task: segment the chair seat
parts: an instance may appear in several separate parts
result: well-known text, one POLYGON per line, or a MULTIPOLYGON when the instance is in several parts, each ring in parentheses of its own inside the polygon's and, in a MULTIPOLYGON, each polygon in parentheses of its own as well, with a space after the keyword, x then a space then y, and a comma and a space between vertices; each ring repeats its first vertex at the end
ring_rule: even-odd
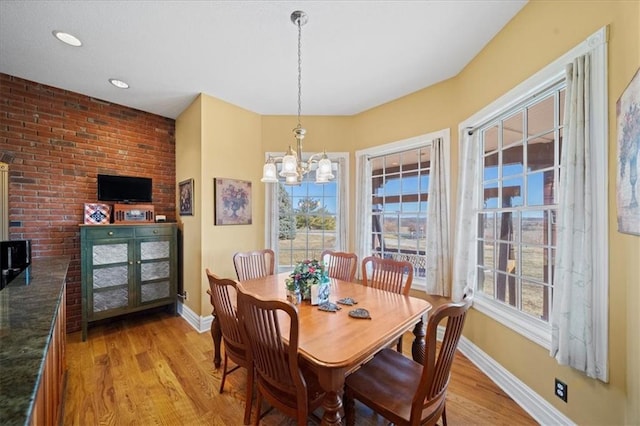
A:
POLYGON ((422 372, 422 366, 418 363, 391 349, 383 349, 373 359, 358 370, 346 378, 346 384, 353 392, 355 397, 366 405, 375 404, 377 412, 389 420, 394 421, 398 416, 408 422, 410 416, 411 402, 420 380, 422 372))
MULTIPOLYGON (((317 375, 310 370, 301 363, 300 366, 300 370, 302 373, 306 384, 308 395, 308 402, 309 412, 311 413, 321 405, 324 397, 324 392, 321 387, 318 380, 317 375)), ((295 389, 288 388, 286 389, 281 389, 281 386, 269 384, 266 380, 260 380, 260 386, 266 387, 271 397, 275 397, 276 400, 289 407, 292 411, 296 410, 297 403, 296 398, 296 394, 290 392, 295 389)))
MULTIPOLYGON (((411 412, 411 404, 422 375, 422 365, 391 349, 383 349, 373 359, 358 370, 346 378, 346 385, 352 393, 354 397, 370 407, 391 422, 398 424, 409 424, 411 412)), ((434 404, 428 409, 435 415, 440 415, 438 408, 439 404, 434 404)), ((431 414, 423 411, 423 418, 430 418, 431 414)))
POLYGON ((430 315, 425 336, 425 356, 421 364, 404 357, 401 353, 388 349, 382 350, 371 360, 345 380, 345 415, 348 426, 355 426, 355 400, 359 400, 373 410, 398 426, 435 425, 441 417, 443 426, 447 426, 446 415, 446 393, 449 383, 451 366, 462 331, 467 312, 472 302, 471 297, 462 302, 445 304, 439 307, 430 315), (438 326, 446 321, 444 337, 440 345, 437 345, 438 326))

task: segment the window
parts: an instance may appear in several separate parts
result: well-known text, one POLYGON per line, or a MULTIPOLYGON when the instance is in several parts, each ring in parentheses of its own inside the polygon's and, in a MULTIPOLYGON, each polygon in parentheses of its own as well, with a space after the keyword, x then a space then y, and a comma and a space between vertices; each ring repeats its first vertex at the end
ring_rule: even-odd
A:
POLYGON ((322 251, 326 249, 337 250, 345 250, 346 242, 344 231, 346 212, 346 183, 348 179, 345 167, 347 159, 346 155, 331 154, 335 179, 325 184, 315 184, 315 170, 305 176, 301 185, 284 185, 284 178, 277 184, 269 185, 267 192, 267 243, 276 253, 276 266, 278 271, 290 271, 298 263, 306 259, 319 258, 322 251))
POLYGON ((366 161, 366 166, 360 166, 358 187, 359 210, 356 215, 367 219, 358 221, 359 245, 357 251, 360 259, 370 255, 408 261, 414 265, 413 287, 424 289, 427 256, 426 249, 427 221, 427 212, 429 197, 429 177, 431 169, 431 142, 438 137, 442 137, 448 148, 449 134, 447 130, 385 145, 356 153, 360 164, 366 161), (359 185, 366 185, 365 189, 359 185))
POLYGON ((430 158, 430 147, 426 145, 424 147, 371 158, 371 185, 372 189, 371 208, 372 223, 371 236, 371 254, 384 258, 409 261, 414 265, 414 277, 424 277, 425 269, 426 222, 429 182, 430 158))
POLYGON ((499 116, 493 121, 479 129, 478 141, 481 145, 481 195, 478 210, 478 275, 477 292, 487 298, 510 306, 520 312, 544 322, 549 322, 550 302, 553 294, 552 281, 556 240, 555 218, 557 211, 556 189, 559 179, 560 158, 565 91, 564 79, 549 88, 534 95, 526 102, 499 116))
MULTIPOLYGON (((469 237, 460 237, 469 246, 471 263, 466 263, 465 250, 456 252, 464 260, 454 265, 454 283, 473 282, 476 287, 475 308, 547 349, 551 347, 551 314, 553 306, 553 278, 556 255, 556 219, 560 181, 565 85, 565 66, 578 56, 590 53, 591 61, 590 138, 595 155, 591 164, 595 186, 593 196, 598 209, 594 214, 598 221, 593 233, 593 246, 598 262, 594 267, 594 281, 597 285, 594 291, 594 340, 603 360, 602 371, 606 371, 606 356, 608 336, 608 302, 607 145, 608 129, 606 77, 606 28, 602 28, 573 49, 500 98, 460 124, 461 135, 471 128, 474 136, 462 139, 468 142, 476 141, 479 150, 474 164, 466 166, 466 170, 477 168, 478 173, 470 187, 477 201, 473 208, 471 223, 478 230, 469 237)), ((463 212, 458 224, 466 223, 463 212)), ((457 230, 458 235, 464 234, 465 230, 457 230)), ((463 155, 472 150, 462 149, 463 155)))

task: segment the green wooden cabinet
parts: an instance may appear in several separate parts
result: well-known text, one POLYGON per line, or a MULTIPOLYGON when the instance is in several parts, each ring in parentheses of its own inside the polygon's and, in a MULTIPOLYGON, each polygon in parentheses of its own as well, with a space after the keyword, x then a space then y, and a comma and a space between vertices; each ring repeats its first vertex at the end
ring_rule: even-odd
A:
POLYGON ((177 229, 175 224, 157 224, 116 225, 80 225, 81 237, 82 299, 82 340, 86 339, 88 323, 115 316, 165 305, 169 306, 175 313, 177 298, 177 229))

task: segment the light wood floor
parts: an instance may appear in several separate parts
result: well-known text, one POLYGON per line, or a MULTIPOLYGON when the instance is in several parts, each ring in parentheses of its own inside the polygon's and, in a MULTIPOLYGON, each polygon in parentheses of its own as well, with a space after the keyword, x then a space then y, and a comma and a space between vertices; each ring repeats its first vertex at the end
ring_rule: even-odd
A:
MULTIPOLYGON (((80 332, 67 335, 67 362, 68 370, 64 425, 242 425, 245 385, 245 370, 240 369, 228 376, 223 395, 218 392, 222 372, 214 369, 212 361, 213 350, 210 334, 197 332, 181 318, 161 311, 127 317, 90 327, 87 341, 82 342, 80 332)), ((535 421, 474 366, 467 358, 458 353, 452 369, 452 375, 447 398, 448 425, 535 425, 535 421)), ((358 403, 357 408, 357 425, 387 425, 386 421, 358 403)), ((290 425, 295 424, 273 409, 262 421, 262 425, 290 425)), ((405 354, 409 354, 413 335, 409 333, 404 339, 405 354)))

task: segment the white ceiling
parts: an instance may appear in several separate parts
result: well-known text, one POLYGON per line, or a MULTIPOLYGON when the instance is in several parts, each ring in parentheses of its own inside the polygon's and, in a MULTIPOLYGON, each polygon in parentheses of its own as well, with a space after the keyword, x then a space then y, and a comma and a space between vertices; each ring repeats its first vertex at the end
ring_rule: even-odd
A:
POLYGON ((348 115, 355 114, 455 76, 525 4, 527 0, 317 1, 0 1, 0 72, 175 119, 199 93, 204 93, 261 114, 297 114, 297 27, 289 21, 292 10, 304 10, 310 21, 302 28, 302 115, 348 115), (76 48, 61 43, 51 34, 55 30, 67 31, 79 38, 84 46, 76 48), (127 81, 131 86, 128 90, 117 89, 107 82, 112 77, 127 81))

